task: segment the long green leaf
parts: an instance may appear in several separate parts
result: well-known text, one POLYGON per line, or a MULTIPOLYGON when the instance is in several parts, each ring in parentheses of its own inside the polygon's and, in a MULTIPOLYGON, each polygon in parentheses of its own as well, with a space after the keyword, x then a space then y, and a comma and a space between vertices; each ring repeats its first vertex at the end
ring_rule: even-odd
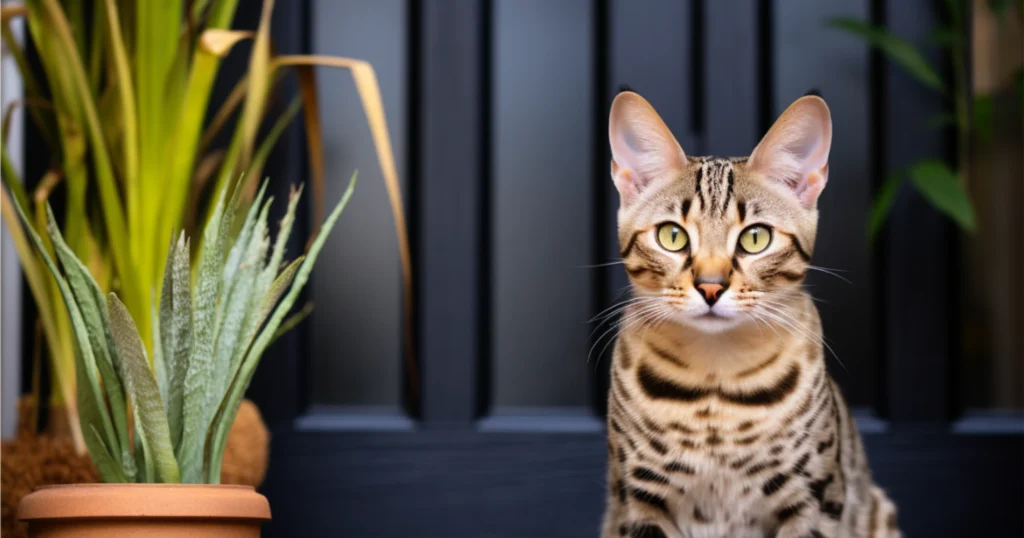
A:
POLYGON ((828 19, 828 25, 859 37, 879 49, 921 83, 934 90, 945 91, 945 86, 943 81, 932 66, 914 46, 905 40, 892 34, 882 27, 875 26, 853 18, 840 17, 828 19))
POLYGON ((79 307, 88 333, 88 337, 104 386, 117 438, 119 450, 115 459, 123 468, 127 481, 135 481, 135 470, 127 430, 127 411, 125 407, 125 395, 116 371, 119 358, 113 343, 109 318, 103 293, 85 266, 74 254, 62 238, 51 210, 47 205, 47 229, 57 256, 62 265, 72 292, 79 307))
POLYGON ((248 70, 249 82, 239 127, 243 132, 242 159, 242 165, 247 168, 250 163, 259 126, 261 122, 269 93, 270 78, 270 20, 274 4, 273 0, 263 0, 263 6, 260 20, 253 46, 248 70))
POLYGON ((96 429, 94 424, 90 424, 86 434, 92 446, 98 447, 97 452, 90 452, 90 456, 100 473, 100 476, 108 483, 120 483, 133 482, 135 477, 129 477, 124 474, 121 467, 111 454, 105 445, 102 437, 96 429))
MULTIPOLYGON (((21 206, 14 203, 14 207, 39 255, 47 266, 58 285, 60 293, 68 310, 78 347, 75 354, 76 362, 75 368, 77 389, 77 403, 81 424, 95 426, 99 424, 102 428, 102 443, 98 444, 94 436, 85 436, 84 441, 91 454, 100 452, 118 446, 118 440, 108 412, 103 403, 104 394, 99 384, 96 362, 92 350, 86 326, 73 294, 54 261, 47 252, 41 238, 32 227, 21 206)), ((113 476, 103 476, 104 481, 114 481, 119 477, 113 476)))
POLYGON ((965 231, 971 232, 975 231, 975 218, 969 195, 958 180, 956 174, 943 162, 936 160, 925 160, 914 165, 911 169, 910 174, 913 184, 922 195, 931 202, 934 207, 954 220, 965 231))
POLYGON ((161 310, 159 324, 161 328, 161 338, 168 383, 166 400, 168 419, 172 442, 176 455, 180 458, 184 419, 183 414, 185 385, 192 342, 190 252, 190 244, 183 233, 179 236, 176 246, 173 242, 167 258, 167 267, 165 271, 161 299, 161 310))
POLYGON ((204 231, 202 251, 197 274, 192 312, 192 328, 193 338, 186 377, 183 412, 183 432, 180 461, 182 465, 182 480, 186 483, 203 483, 206 434, 213 414, 207 407, 209 395, 214 390, 212 380, 214 353, 214 335, 216 306, 220 290, 225 228, 223 224, 225 217, 225 193, 222 189, 213 214, 204 231))
POLYGON ((179 471, 171 442, 166 414, 155 378, 151 369, 142 340, 137 330, 136 325, 127 309, 114 293, 108 295, 107 302, 111 323, 111 331, 120 357, 121 373, 138 419, 136 433, 142 436, 152 455, 157 477, 162 483, 180 483, 179 471))
POLYGON ((228 433, 236 415, 244 393, 248 387, 260 358, 305 285, 318 255, 337 220, 350 199, 354 189, 357 176, 353 174, 348 187, 340 200, 325 222, 303 261, 287 294, 277 306, 272 315, 249 350, 224 400, 220 406, 211 429, 211 445, 210 467, 207 477, 212 482, 219 479, 224 448, 228 433))
POLYGON ((123 128, 124 184, 127 193, 126 197, 129 203, 129 215, 135 214, 138 209, 132 209, 132 204, 137 204, 137 178, 139 167, 139 142, 137 106, 127 51, 119 22, 120 18, 115 0, 105 0, 105 9, 108 27, 110 48, 114 62, 123 128))
MULTIPOLYGON (((73 343, 65 341, 57 328, 55 305, 63 306, 59 298, 50 297, 48 282, 50 277, 41 266, 41 261, 26 237, 25 228, 14 206, 22 207, 16 200, 13 204, 6 189, 0 189, 0 212, 16 248, 23 272, 38 309, 46 344, 53 354, 59 353, 74 359, 73 343)), ((66 403, 76 403, 75 378, 73 373, 54 368, 52 374, 55 378, 61 396, 66 403)), ((68 420, 76 450, 84 450, 86 446, 79 420, 75 417, 68 420)), ((4 172, 4 184, 18 182, 17 178, 4 172)))
POLYGON ((71 30, 56 0, 33 0, 32 4, 43 2, 49 25, 46 31, 59 39, 45 40, 58 43, 67 59, 68 74, 73 80, 73 91, 82 109, 91 149, 106 230, 111 246, 110 250, 124 289, 133 290, 133 297, 138 297, 133 271, 128 262, 129 249, 126 234, 127 229, 117 185, 114 177, 109 153, 106 147, 96 107, 90 92, 84 69, 75 49, 71 30))

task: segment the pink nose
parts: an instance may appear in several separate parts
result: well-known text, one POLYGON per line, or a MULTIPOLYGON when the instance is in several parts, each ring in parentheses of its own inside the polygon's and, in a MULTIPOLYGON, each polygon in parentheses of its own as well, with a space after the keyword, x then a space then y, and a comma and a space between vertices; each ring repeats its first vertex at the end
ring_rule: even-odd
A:
POLYGON ((724 292, 726 288, 722 284, 715 282, 697 282, 696 287, 703 295, 705 300, 709 306, 713 305, 721 296, 724 292))

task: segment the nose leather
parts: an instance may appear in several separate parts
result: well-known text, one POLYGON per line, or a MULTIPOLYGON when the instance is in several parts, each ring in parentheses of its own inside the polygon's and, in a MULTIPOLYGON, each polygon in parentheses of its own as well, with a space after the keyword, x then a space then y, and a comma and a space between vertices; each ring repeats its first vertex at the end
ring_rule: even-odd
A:
POLYGON ((721 283, 715 282, 697 282, 696 287, 702 294, 706 302, 709 306, 713 305, 721 296, 724 292, 726 288, 721 283))

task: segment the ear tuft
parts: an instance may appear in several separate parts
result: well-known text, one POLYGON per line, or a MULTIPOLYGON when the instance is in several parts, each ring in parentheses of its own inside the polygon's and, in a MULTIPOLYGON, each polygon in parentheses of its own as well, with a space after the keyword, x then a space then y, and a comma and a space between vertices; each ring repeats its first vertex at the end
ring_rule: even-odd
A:
POLYGON ((748 162, 748 166, 768 179, 788 187, 806 209, 813 209, 828 179, 828 158, 830 150, 832 131, 830 112, 824 100, 813 94, 796 100, 778 119, 753 152, 748 162))
POLYGON ((673 171, 681 170, 685 161, 685 154, 663 121, 651 105, 639 95, 630 91, 623 91, 617 95, 612 104, 609 119, 609 138, 612 154, 612 178, 618 191, 623 207, 631 204, 651 183, 672 175, 673 171))

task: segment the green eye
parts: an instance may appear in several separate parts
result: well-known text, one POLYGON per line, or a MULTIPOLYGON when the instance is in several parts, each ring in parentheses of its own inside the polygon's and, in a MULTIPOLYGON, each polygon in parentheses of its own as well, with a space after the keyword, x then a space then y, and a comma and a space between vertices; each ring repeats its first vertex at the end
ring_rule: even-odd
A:
POLYGON ((760 225, 755 225, 747 228, 740 233, 739 240, 739 246, 745 252, 751 254, 759 253, 765 250, 770 244, 772 237, 771 229, 766 226, 760 225))
POLYGON ((660 226, 658 230, 658 241, 662 248, 672 252, 676 252, 680 251, 686 247, 688 243, 688 236, 681 226, 671 223, 665 223, 660 226))

